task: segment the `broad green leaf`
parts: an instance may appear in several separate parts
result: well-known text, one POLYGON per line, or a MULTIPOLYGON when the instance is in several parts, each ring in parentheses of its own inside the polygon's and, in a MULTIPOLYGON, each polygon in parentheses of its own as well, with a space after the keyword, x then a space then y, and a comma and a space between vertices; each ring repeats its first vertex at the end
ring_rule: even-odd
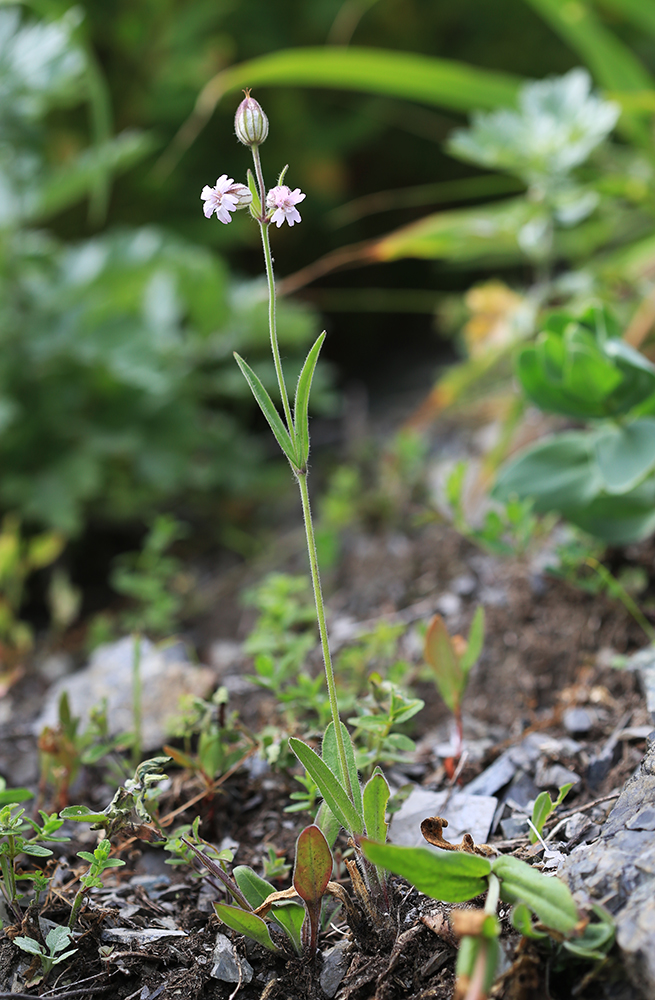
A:
MULTIPOLYGON (((255 910, 275 891, 273 885, 255 873, 251 866, 241 865, 234 868, 232 872, 233 877, 246 900, 255 910)), ((297 953, 302 954, 301 931, 305 916, 305 908, 301 905, 288 900, 284 905, 274 904, 268 914, 269 918, 279 925, 289 936, 297 953)))
POLYGON ((465 675, 467 675, 480 656, 482 649, 484 640, 485 618, 484 609, 481 604, 476 610, 472 621, 468 637, 467 648, 460 658, 460 666, 465 675))
POLYGON ((363 820, 336 776, 322 759, 306 744, 292 736, 289 740, 290 747, 317 785, 329 808, 345 829, 353 834, 361 834, 363 830, 363 820))
POLYGON ((25 952, 36 955, 40 955, 45 954, 43 947, 34 939, 23 936, 14 937, 14 943, 25 952))
POLYGON ((8 804, 13 804, 17 805, 22 802, 27 800, 33 798, 33 792, 26 788, 11 788, 9 789, 4 789, 0 791, 0 806, 4 806, 8 804))
POLYGON ((610 544, 623 545, 639 541, 655 531, 655 477, 651 475, 630 492, 619 495, 600 495, 589 502, 578 507, 567 508, 564 512, 567 518, 584 530, 610 544))
POLYGON ((372 840, 385 843, 387 835, 386 810, 391 791, 384 775, 378 766, 364 787, 363 794, 363 811, 366 834, 372 840))
POLYGON ((234 356, 237 362, 279 445, 294 468, 300 468, 294 444, 267 391, 258 377, 246 362, 235 352, 234 356))
POLYGON ((457 851, 451 852, 382 844, 363 838, 361 844, 364 855, 375 864, 405 878, 420 891, 433 898, 446 902, 462 902, 473 898, 486 890, 488 885, 487 877, 491 872, 491 863, 484 857, 457 851))
POLYGON ((30 842, 26 842, 22 848, 22 853, 30 856, 43 857, 51 856, 53 854, 52 850, 46 848, 41 845, 30 842))
POLYGON ((425 659, 432 669, 438 689, 445 703, 452 712, 456 711, 460 704, 466 681, 465 675, 461 667, 460 661, 453 647, 451 638, 441 616, 436 614, 427 629, 424 650, 425 659))
POLYGON ((293 880, 293 885, 299 896, 309 904, 316 904, 322 899, 327 885, 332 875, 333 863, 332 855, 325 837, 317 825, 311 824, 302 831, 297 839, 293 880))
POLYGON ((268 927, 264 920, 252 912, 244 910, 238 907, 223 903, 215 903, 214 907, 220 920, 232 929, 256 941, 268 950, 274 952, 278 951, 270 936, 268 927))
POLYGON ((534 498, 534 508, 537 513, 558 510, 568 515, 573 508, 577 510, 590 504, 601 492, 603 483, 593 455, 592 443, 589 435, 582 432, 566 432, 547 439, 525 450, 501 469, 492 491, 494 497, 502 501, 510 499, 514 494, 521 499, 534 498))
POLYGON ((556 877, 547 876, 519 859, 509 856, 502 856, 492 862, 493 873, 501 880, 501 898, 510 903, 524 902, 544 925, 566 936, 574 932, 579 922, 578 910, 572 895, 566 885, 556 877))
POLYGON ((653 86, 653 79, 643 65, 621 40, 604 26, 583 0, 531 0, 527 1, 584 60, 600 84, 610 90, 647 90, 653 86))
POLYGON ((107 816, 103 813, 94 812, 84 806, 78 805, 72 805, 64 808, 59 814, 60 818, 80 822, 96 823, 103 821, 107 821, 107 816))
POLYGON ((331 811, 324 800, 320 805, 315 818, 316 823, 322 830, 330 847, 332 848, 338 836, 341 829, 341 824, 331 811))
MULTIPOLYGON (((351 786, 353 794, 355 807, 360 816, 363 816, 361 787, 355 759, 355 749, 347 727, 341 722, 341 730, 351 786)), ((322 741, 321 757, 335 775, 341 775, 341 769, 334 726, 331 721, 326 728, 322 741)))
POLYGON ((635 488, 655 467, 655 418, 643 418, 624 426, 607 425, 595 432, 594 441, 596 458, 606 491, 611 494, 623 494, 635 488))
POLYGON ((297 386, 294 405, 294 422, 296 438, 296 445, 301 464, 300 468, 305 470, 309 454, 309 439, 308 416, 309 398, 312 380, 321 348, 326 336, 325 330, 318 338, 309 353, 301 371, 297 386))

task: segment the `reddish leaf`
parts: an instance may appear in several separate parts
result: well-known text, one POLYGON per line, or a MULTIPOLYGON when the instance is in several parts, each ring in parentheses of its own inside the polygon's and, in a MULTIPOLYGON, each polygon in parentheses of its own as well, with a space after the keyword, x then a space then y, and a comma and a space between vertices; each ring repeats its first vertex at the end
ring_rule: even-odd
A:
POLYGON ((333 862, 332 856, 326 839, 319 827, 315 825, 310 825, 303 830, 297 839, 293 885, 299 896, 309 904, 316 903, 321 899, 332 874, 333 862))

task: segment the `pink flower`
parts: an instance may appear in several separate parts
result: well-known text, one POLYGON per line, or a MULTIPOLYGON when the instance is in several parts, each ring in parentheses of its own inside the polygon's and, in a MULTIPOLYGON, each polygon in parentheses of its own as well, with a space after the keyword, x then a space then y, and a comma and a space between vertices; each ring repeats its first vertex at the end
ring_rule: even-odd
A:
POLYGON ((268 208, 275 208, 271 220, 279 228, 286 220, 291 227, 297 222, 301 222, 301 217, 295 206, 307 196, 297 188, 292 192, 287 185, 279 185, 268 191, 266 203, 268 208))
POLYGON ((246 186, 235 182, 224 173, 217 180, 216 184, 213 188, 207 185, 202 189, 201 198, 205 203, 203 207, 204 214, 209 219, 215 211, 217 217, 222 223, 226 224, 232 221, 230 213, 246 206, 252 202, 252 195, 246 186))

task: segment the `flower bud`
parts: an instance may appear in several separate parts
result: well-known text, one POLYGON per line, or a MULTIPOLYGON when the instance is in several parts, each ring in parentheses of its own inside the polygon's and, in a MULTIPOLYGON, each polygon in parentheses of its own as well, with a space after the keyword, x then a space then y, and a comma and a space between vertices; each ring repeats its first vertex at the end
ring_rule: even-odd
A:
POLYGON ((264 142, 268 134, 268 119, 258 102, 250 96, 250 91, 243 91, 246 95, 237 110, 235 117, 235 129, 238 140, 248 146, 257 146, 264 142))

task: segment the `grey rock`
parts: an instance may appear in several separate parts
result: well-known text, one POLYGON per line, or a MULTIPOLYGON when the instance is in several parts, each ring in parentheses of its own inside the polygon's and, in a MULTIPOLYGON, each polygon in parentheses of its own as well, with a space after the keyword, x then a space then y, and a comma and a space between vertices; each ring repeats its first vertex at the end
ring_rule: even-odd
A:
POLYGON ((338 989, 348 970, 351 959, 350 953, 351 949, 351 944, 349 940, 343 938, 332 947, 322 952, 323 964, 319 980, 321 988, 327 997, 331 998, 335 996, 338 989))
POLYGON ((508 840, 529 835, 529 829, 527 817, 515 816, 511 816, 507 819, 501 820, 500 824, 504 838, 508 840))
MULTIPOLYGON (((35 724, 35 734, 39 734, 44 727, 57 725, 59 699, 65 690, 68 694, 72 714, 81 717, 83 726, 87 723, 92 709, 106 699, 110 732, 115 734, 133 729, 132 676, 134 661, 134 637, 128 636, 115 642, 98 647, 92 655, 88 666, 55 682, 48 691, 43 711, 35 724)), ((143 692, 142 705, 142 737, 144 750, 158 749, 166 741, 168 720, 179 714, 179 700, 184 695, 204 696, 211 690, 214 679, 212 671, 205 667, 197 667, 190 663, 184 647, 179 643, 161 650, 147 639, 141 638, 140 673, 143 692)))
POLYGON ((393 815, 390 826, 389 835, 390 842, 403 846, 426 846, 420 827, 422 820, 436 815, 441 816, 448 820, 448 826, 444 833, 446 839, 452 842, 460 841, 465 833, 469 833, 476 843, 483 843, 487 840, 497 804, 497 799, 489 796, 471 795, 463 791, 453 792, 433 792, 417 787, 410 794, 399 811, 393 815))
POLYGON ((594 724, 595 720, 591 713, 586 709, 581 707, 577 707, 566 710, 563 714, 562 722, 565 728, 570 734, 584 734, 590 731, 594 724))
POLYGON ((535 781, 538 787, 544 789, 551 788, 558 789, 567 784, 571 784, 576 785, 582 780, 576 773, 559 764, 543 764, 540 762, 537 767, 535 777, 535 781))
POLYGON ((511 781, 517 770, 517 765, 514 761, 510 751, 504 751, 492 764, 465 787, 465 791, 471 795, 485 796, 492 795, 511 781))
POLYGON ((155 928, 134 929, 126 928, 105 928, 101 934, 101 940, 110 943, 117 943, 131 947, 142 946, 170 938, 187 936, 186 931, 155 928))
POLYGON ((250 983, 253 977, 253 969, 247 959, 238 955, 226 935, 218 933, 216 939, 212 959, 214 964, 210 973, 211 977, 228 983, 250 983))
POLYGON ((653 820, 655 813, 655 740, 649 742, 646 754, 638 770, 626 784, 619 798, 602 828, 599 839, 595 843, 576 849, 560 866, 558 874, 566 880, 575 894, 584 899, 601 900, 615 917, 617 924, 617 938, 631 982, 639 997, 649 1000, 655 995, 655 840, 653 834, 653 820))

